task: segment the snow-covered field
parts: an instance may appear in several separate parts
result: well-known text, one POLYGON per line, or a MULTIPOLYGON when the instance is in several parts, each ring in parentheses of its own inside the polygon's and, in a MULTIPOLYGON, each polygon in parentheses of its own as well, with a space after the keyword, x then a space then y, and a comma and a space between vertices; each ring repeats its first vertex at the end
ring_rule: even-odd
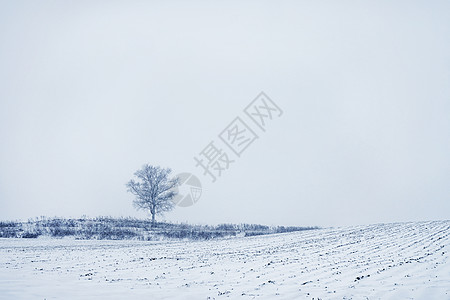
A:
POLYGON ((450 274, 449 247, 450 221, 432 222, 388 224, 317 230, 273 235, 210 241, 147 242, 135 241, 95 241, 58 239, 0 239, 0 299, 222 299, 226 298, 243 299, 450 299, 450 274))

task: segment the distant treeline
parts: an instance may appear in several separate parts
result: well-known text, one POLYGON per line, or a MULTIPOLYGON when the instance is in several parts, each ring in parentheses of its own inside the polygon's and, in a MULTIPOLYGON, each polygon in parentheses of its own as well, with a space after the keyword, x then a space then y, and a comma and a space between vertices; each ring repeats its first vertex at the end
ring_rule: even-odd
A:
POLYGON ((161 222, 152 227, 150 221, 146 220, 131 218, 119 218, 105 217, 73 219, 55 218, 48 218, 43 217, 36 219, 31 219, 27 222, 16 222, 12 221, 4 222, 0 222, 0 238, 37 238, 41 236, 59 238, 68 237, 72 237, 76 239, 96 239, 121 240, 125 239, 146 240, 185 239, 190 239, 194 240, 199 239, 205 240, 217 238, 234 237, 241 237, 309 230, 318 229, 318 227, 268 226, 253 224, 222 224, 215 226, 166 223, 161 222))

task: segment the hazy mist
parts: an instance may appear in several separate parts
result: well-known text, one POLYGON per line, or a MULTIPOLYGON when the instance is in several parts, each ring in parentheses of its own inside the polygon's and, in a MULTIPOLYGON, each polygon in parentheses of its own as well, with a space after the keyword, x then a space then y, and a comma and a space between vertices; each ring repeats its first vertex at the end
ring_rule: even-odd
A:
POLYGON ((308 225, 331 226, 386 222, 450 219, 450 3, 446 1, 170 1, 0 1, 0 219, 25 219, 42 215, 72 217, 103 215, 145 217, 150 215, 135 210, 125 184, 144 163, 170 167, 177 173, 192 172, 203 182, 203 196, 194 206, 176 209, 162 218, 170 221, 209 224, 229 222, 286 225, 308 225), (283 115, 271 121, 266 132, 258 131, 259 138, 213 184, 192 159, 223 131, 262 90, 283 110, 283 115))

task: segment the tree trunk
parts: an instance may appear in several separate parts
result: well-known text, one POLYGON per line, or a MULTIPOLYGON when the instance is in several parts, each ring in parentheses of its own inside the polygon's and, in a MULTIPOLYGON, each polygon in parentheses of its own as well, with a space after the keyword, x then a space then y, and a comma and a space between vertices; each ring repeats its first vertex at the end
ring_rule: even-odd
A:
POLYGON ((152 212, 152 227, 156 226, 155 225, 155 212, 152 212))

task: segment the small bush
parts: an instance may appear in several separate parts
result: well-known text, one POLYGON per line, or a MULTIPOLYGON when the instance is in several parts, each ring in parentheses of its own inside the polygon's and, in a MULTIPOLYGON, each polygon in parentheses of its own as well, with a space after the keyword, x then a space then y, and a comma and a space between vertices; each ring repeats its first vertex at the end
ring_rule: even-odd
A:
POLYGON ((40 233, 36 232, 25 232, 22 234, 22 238, 36 238, 40 236, 40 233))
POLYGON ((51 227, 50 229, 50 233, 52 237, 59 237, 72 236, 76 234, 76 233, 75 229, 71 228, 59 227, 51 227))

